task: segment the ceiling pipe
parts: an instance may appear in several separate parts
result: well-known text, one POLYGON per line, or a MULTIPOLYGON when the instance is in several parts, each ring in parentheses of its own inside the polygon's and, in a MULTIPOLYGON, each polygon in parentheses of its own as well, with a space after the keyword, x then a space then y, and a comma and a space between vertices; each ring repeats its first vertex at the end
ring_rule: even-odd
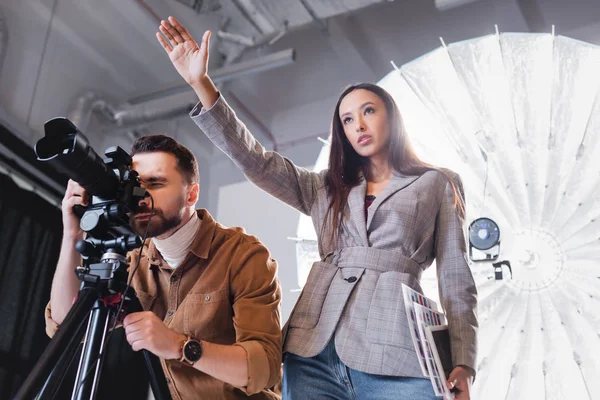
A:
MULTIPOLYGON (((270 54, 263 57, 237 63, 228 65, 215 70, 210 74, 211 78, 214 83, 219 83, 235 79, 244 76, 288 65, 295 61, 295 52, 292 48, 270 54)), ((135 94, 129 98, 128 102, 132 104, 137 104, 192 90, 186 82, 180 84, 164 86, 150 91, 135 94)))
POLYGON ((88 128, 91 116, 95 112, 102 114, 107 119, 113 121, 116 112, 114 107, 106 100, 96 93, 92 91, 89 91, 77 98, 74 106, 68 114, 68 118, 80 131, 85 132, 88 128))
POLYGON ((91 116, 94 112, 118 128, 135 129, 140 126, 162 120, 166 120, 182 116, 188 114, 193 109, 194 104, 190 102, 183 104, 178 104, 165 109, 143 110, 139 108, 123 107, 120 108, 113 105, 108 101, 93 91, 89 91, 80 96, 76 101, 74 106, 67 116, 80 131, 84 132, 88 129, 91 116))
POLYGON ((130 109, 117 111, 114 116, 114 123, 119 127, 128 128, 133 129, 135 127, 157 121, 173 119, 184 115, 188 115, 194 107, 194 103, 189 102, 181 105, 176 105, 170 108, 164 109, 144 111, 137 109, 130 109))
POLYGON ((247 21, 261 34, 268 34, 273 32, 276 30, 272 23, 268 19, 255 5, 252 0, 231 0, 234 5, 240 12, 247 21))
POLYGON ((217 33, 217 37, 221 39, 228 40, 234 43, 239 44, 246 47, 251 47, 255 45, 255 39, 251 37, 234 33, 218 30, 217 33))

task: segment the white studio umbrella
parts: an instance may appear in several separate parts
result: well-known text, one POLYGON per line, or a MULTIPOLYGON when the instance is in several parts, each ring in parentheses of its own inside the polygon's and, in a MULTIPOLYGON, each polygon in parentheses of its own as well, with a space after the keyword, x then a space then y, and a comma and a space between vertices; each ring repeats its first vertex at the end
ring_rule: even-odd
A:
MULTIPOLYGON (((501 259, 510 259, 514 275, 503 280, 493 280, 491 263, 471 263, 479 292, 479 364, 472 399, 600 399, 600 325, 600 156, 600 47, 553 34, 497 33, 491 35, 443 46, 391 72, 379 82, 396 100, 417 153, 427 162, 457 171, 463 179, 466 193, 468 223, 480 217, 492 218, 501 229, 501 259)), ((302 285, 312 262, 317 259, 314 229, 309 218, 301 217, 297 236, 307 240, 298 244, 299 277, 302 285)), ((425 295, 437 300, 437 285, 434 265, 423 276, 425 295)), ((314 170, 326 169, 329 147, 325 144, 314 170)))

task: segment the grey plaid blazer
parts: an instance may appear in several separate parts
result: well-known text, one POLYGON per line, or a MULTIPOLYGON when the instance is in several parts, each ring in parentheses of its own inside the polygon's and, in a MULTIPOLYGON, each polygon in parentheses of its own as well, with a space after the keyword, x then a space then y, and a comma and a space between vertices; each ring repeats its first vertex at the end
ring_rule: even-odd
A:
MULTIPOLYGON (((311 216, 319 239, 319 252, 321 260, 314 263, 299 299, 284 329, 284 350, 303 357, 317 356, 334 334, 337 353, 346 366, 360 371, 381 375, 423 377, 410 335, 401 286, 402 282, 422 293, 420 278, 423 271, 436 259, 440 298, 448 319, 454 365, 465 365, 476 370, 477 290, 467 262, 463 220, 459 218, 453 205, 453 192, 445 177, 437 171, 430 171, 419 177, 395 175, 369 208, 365 221, 366 180, 351 190, 341 232, 336 243, 330 243, 330 227, 326 227, 320 236, 329 202, 324 185, 325 172, 317 173, 296 166, 289 160, 274 152, 266 151, 237 117, 221 95, 213 107, 205 111, 199 103, 190 114, 196 124, 218 148, 228 155, 252 182, 270 194, 303 213, 311 216)), ((462 189, 458 175, 450 172, 458 186, 462 189)))

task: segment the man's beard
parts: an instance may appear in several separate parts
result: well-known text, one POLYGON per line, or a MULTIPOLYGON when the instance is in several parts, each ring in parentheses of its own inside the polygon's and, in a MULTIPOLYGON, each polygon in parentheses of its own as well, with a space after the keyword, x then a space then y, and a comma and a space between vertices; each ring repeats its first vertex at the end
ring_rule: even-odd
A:
MULTIPOLYGON (((134 231, 140 236, 153 237, 160 236, 181 224, 182 218, 181 212, 166 218, 161 209, 155 209, 154 213, 150 219, 140 221, 135 219, 133 215, 130 221, 130 225, 134 231)), ((136 213, 137 214, 143 214, 150 213, 150 210, 143 210, 136 213)))

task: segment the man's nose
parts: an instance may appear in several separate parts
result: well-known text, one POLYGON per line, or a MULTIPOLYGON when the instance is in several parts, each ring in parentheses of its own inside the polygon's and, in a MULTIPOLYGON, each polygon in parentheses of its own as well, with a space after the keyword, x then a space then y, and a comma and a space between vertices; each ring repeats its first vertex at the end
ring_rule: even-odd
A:
POLYGON ((149 201, 149 197, 145 197, 141 199, 140 199, 138 203, 138 205, 141 209, 141 207, 146 207, 150 204, 149 201))

